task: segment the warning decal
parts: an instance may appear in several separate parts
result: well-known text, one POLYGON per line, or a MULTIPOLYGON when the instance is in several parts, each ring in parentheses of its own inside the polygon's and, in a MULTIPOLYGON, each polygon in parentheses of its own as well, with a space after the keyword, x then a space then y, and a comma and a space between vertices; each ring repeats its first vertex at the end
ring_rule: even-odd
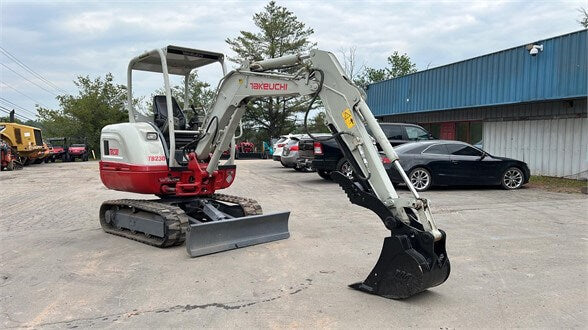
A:
POLYGON ((344 120, 347 127, 349 128, 353 128, 355 125, 355 123, 351 112, 349 108, 347 108, 342 112, 342 116, 344 120))

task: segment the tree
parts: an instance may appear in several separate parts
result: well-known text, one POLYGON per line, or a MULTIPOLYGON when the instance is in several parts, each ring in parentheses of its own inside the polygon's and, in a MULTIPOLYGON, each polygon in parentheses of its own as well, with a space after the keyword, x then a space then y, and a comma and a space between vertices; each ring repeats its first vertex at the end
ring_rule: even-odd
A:
MULTIPOLYGON (((270 1, 261 12, 254 14, 253 19, 254 23, 259 30, 258 32, 241 31, 239 36, 235 38, 227 38, 226 42, 238 56, 228 58, 238 64, 243 60, 258 60, 305 52, 317 45, 308 39, 314 32, 311 28, 307 28, 291 11, 284 7, 276 5, 275 1, 270 1)), ((261 140, 266 140, 292 131, 295 127, 295 114, 305 110, 306 106, 303 98, 297 97, 280 97, 278 98, 263 98, 250 101, 247 105, 247 110, 243 118, 246 127, 258 131, 261 140)), ((286 69, 281 72, 293 72, 286 69)))
POLYGON ((584 28, 588 28, 588 11, 584 8, 582 7, 577 10, 581 13, 581 17, 579 21, 578 21, 584 28))
POLYGON ((347 49, 341 48, 339 52, 343 60, 343 68, 348 78, 352 81, 354 81, 359 78, 359 76, 365 69, 365 62, 360 64, 356 54, 357 50, 357 46, 352 46, 347 49))
POLYGON ((377 69, 366 67, 363 73, 354 81, 357 85, 365 89, 369 84, 389 79, 400 77, 409 74, 417 72, 416 64, 412 62, 410 58, 406 53, 401 55, 395 50, 387 59, 388 67, 381 69, 377 69))
MULTIPOLYGON (((23 121, 18 118, 15 117, 14 120, 15 123, 40 128, 40 123, 35 120, 30 120, 23 121)), ((8 116, 0 116, 0 122, 10 122, 10 117, 8 116)))
MULTIPOLYGON (((329 133, 330 131, 326 125, 326 114, 323 112, 319 112, 316 116, 309 120, 308 126, 308 130, 312 133, 329 133)), ((305 129, 304 131, 303 129, 302 133, 306 133, 305 129)))
MULTIPOLYGON (((195 110, 201 114, 202 109, 209 110, 214 100, 215 92, 207 82, 199 80, 196 71, 190 74, 188 89, 190 94, 189 105, 194 106, 195 110)), ((172 96, 175 98, 182 109, 184 108, 184 102, 185 98, 184 91, 184 84, 180 85, 176 85, 171 87, 172 96)), ((153 95, 165 95, 165 91, 163 87, 156 91, 153 95)), ((185 114, 190 119, 194 114, 189 112, 185 114)), ((152 98, 148 103, 152 107, 152 98)))
POLYGON ((99 77, 92 79, 88 76, 78 76, 74 83, 79 89, 78 95, 58 95, 57 99, 60 105, 60 109, 56 110, 37 107, 40 123, 44 131, 44 136, 69 137, 75 142, 86 142, 90 149, 99 150, 99 141, 101 129, 107 125, 127 121, 128 115, 125 105, 126 99, 126 86, 114 84, 112 74, 108 73, 104 78, 99 77))

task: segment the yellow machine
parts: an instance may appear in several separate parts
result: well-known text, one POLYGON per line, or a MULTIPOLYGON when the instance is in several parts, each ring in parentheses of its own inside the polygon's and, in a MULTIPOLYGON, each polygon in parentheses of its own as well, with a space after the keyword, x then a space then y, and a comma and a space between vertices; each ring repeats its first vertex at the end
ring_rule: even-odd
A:
POLYGON ((41 130, 38 128, 20 124, 9 122, 0 122, 0 138, 15 149, 20 157, 32 160, 45 157, 48 149, 43 143, 41 130))

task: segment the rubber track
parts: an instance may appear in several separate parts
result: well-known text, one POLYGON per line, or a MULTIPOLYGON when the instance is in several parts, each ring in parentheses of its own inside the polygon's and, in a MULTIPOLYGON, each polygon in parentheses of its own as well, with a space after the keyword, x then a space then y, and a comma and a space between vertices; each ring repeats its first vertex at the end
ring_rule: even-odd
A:
POLYGON ((123 199, 121 200, 115 200, 105 201, 102 205, 100 213, 100 220, 103 230, 108 233, 124 237, 157 247, 168 247, 182 244, 184 242, 187 229, 189 225, 188 217, 180 207, 160 203, 159 200, 141 200, 123 199), (148 237, 143 233, 138 232, 134 233, 126 229, 118 229, 105 222, 104 217, 104 211, 113 207, 128 208, 133 208, 150 213, 157 214, 163 218, 165 222, 164 238, 154 237, 155 236, 148 237))
POLYGON ((223 202, 227 202, 240 205, 244 213, 244 216, 255 215, 262 215, 263 213, 261 206, 259 205, 257 201, 252 199, 241 197, 223 194, 213 194, 210 199, 223 202))
MULTIPOLYGON (((111 234, 124 237, 150 245, 158 247, 168 247, 182 244, 185 240, 187 228, 189 227, 189 218, 181 208, 164 202, 164 200, 144 200, 123 199, 119 200, 110 200, 103 203, 100 210, 100 222, 104 231, 111 234), (137 232, 133 233, 127 229, 118 229, 106 223, 104 216, 104 212, 112 207, 129 208, 134 208, 146 212, 157 214, 163 218, 165 222, 165 237, 161 238, 152 236, 148 237, 143 233, 137 232)), ((245 216, 262 214, 262 209, 258 202, 252 199, 223 194, 214 194, 209 197, 204 197, 204 199, 210 199, 222 202, 237 204, 242 208, 245 216)))

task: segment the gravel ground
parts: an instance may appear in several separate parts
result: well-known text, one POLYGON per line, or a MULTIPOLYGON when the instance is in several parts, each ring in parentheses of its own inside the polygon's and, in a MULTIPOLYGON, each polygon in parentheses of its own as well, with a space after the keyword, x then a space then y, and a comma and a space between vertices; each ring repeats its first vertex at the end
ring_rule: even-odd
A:
POLYGON ((388 300, 349 289, 347 285, 365 278, 376 262, 386 230, 377 217, 369 211, 350 204, 339 186, 321 179, 314 173, 298 173, 270 160, 239 161, 236 184, 222 192, 258 199, 266 212, 290 210, 290 239, 192 259, 187 256, 184 247, 159 249, 104 233, 99 226, 98 211, 101 201, 118 198, 146 198, 139 195, 106 190, 100 182, 97 162, 32 165, 20 171, 0 173, 0 326, 5 328, 32 327, 66 328, 111 327, 155 328, 168 327, 258 327, 269 328, 292 327, 368 328, 411 327, 585 327, 587 322, 588 288, 586 281, 588 241, 586 195, 549 192, 530 188, 512 191, 489 188, 459 189, 436 189, 423 194, 430 199, 439 226, 448 233, 447 247, 453 271, 446 283, 404 301, 388 300))

